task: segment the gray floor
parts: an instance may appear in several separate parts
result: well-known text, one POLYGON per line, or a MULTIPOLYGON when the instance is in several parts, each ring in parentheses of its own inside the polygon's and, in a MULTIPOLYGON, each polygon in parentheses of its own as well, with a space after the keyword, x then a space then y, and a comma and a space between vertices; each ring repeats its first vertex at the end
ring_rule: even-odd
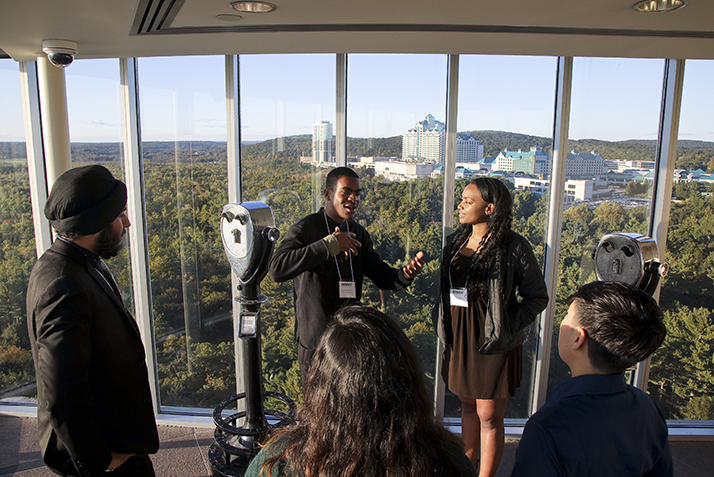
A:
MULTIPOLYGON (((213 439, 213 429, 170 426, 159 426, 161 444, 160 450, 152 459, 158 477, 203 477, 212 476, 207 454, 213 439)), ((55 475, 43 466, 38 446, 35 418, 10 416, 0 414, 0 477, 10 476, 35 477, 50 477, 55 475)), ((714 477, 714 441, 671 441, 676 477, 714 477)), ((510 474, 517 445, 517 440, 508 439, 502 462, 496 477, 506 477, 510 474)))

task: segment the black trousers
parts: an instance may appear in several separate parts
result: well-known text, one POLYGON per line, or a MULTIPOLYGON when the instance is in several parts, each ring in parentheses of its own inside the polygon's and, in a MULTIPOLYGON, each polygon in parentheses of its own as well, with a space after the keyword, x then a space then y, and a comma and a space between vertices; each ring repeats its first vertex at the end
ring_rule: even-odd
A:
MULTIPOLYGON (((109 477, 155 477, 153 465, 148 455, 138 455, 130 458, 113 471, 105 474, 109 477)), ((79 477, 79 473, 71 462, 69 461, 70 470, 53 469, 58 473, 66 477, 79 477)))
POLYGON ((148 455, 138 455, 128 459, 124 464, 107 474, 110 477, 155 477, 155 474, 152 462, 148 455))

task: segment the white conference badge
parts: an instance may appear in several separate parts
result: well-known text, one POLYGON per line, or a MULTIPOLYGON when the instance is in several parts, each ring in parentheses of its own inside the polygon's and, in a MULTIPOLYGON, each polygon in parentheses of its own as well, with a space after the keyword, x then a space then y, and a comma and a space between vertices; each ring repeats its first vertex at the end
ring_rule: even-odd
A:
POLYGON ((357 298, 356 293, 356 286, 355 282, 349 281, 339 281, 339 297, 344 299, 351 298, 357 298))
POLYGON ((468 294, 466 288, 450 288, 450 304, 453 306, 465 307, 468 308, 468 294))

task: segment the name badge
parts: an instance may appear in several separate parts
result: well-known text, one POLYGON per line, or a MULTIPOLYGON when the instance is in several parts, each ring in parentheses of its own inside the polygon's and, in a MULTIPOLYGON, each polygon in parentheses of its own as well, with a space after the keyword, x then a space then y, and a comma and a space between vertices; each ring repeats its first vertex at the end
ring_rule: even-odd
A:
POLYGON ((450 304, 453 306, 468 307, 468 294, 466 288, 450 288, 450 304))
POLYGON ((347 299, 348 298, 357 298, 356 293, 356 283, 349 281, 339 281, 339 297, 347 299))

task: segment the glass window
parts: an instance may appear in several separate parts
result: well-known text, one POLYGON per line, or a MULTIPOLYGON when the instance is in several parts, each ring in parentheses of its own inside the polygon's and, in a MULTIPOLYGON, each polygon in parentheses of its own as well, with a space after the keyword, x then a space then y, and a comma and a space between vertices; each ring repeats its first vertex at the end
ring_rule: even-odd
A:
MULTIPOLYGON (((514 203, 512 229, 529 240, 539 261, 543 261, 548 182, 550 176, 556 65, 556 59, 547 57, 460 56, 457 144, 457 179, 454 204, 460 203, 462 191, 472 178, 487 175, 500 178, 512 191, 514 203)), ((523 347, 523 379, 514 397, 509 400, 506 414, 507 418, 527 418, 534 367, 537 333, 533 324, 523 347)), ((460 402, 457 397, 447 391, 445 402, 445 416, 459 416, 460 402)), ((460 227, 456 211, 453 228, 460 227)))
POLYGON ((385 262, 394 267, 403 267, 419 250, 425 253, 425 266, 410 287, 398 292, 381 291, 369 281, 365 280, 363 304, 379 307, 387 314, 398 319, 420 354, 425 370, 433 381, 435 372, 436 340, 429 314, 430 306, 437 300, 442 237, 443 178, 439 175, 432 176, 432 172, 442 165, 444 154, 447 59, 445 55, 355 55, 348 55, 347 155, 349 165, 357 170, 361 178, 361 186, 366 192, 355 218, 369 232, 376 251, 385 262))
MULTIPOLYGON (((78 167, 93 164, 99 164, 108 168, 114 176, 126 181, 124 172, 122 118, 120 96, 119 61, 115 59, 102 59, 98 60, 78 60, 73 62, 71 68, 65 69, 71 147, 72 167, 78 167)), ((107 262, 118 284, 126 307, 132 313, 134 308, 130 255, 130 244, 127 236, 125 250, 107 262)))
MULTIPOLYGON (((293 224, 322 206, 325 174, 334 165, 336 60, 334 55, 240 55, 241 115, 241 153, 242 201, 261 201, 272 208, 276 224, 282 234, 278 245, 293 224)), ((270 300, 261 307, 262 348, 263 352, 263 381, 266 390, 282 393, 297 401, 302 402, 302 388, 294 331, 294 315, 292 280, 276 284, 266 277, 261 284, 261 290, 270 300)))
POLYGON ((27 284, 30 272, 36 260, 36 253, 30 195, 22 106, 22 99, 18 63, 9 59, 0 59, 0 168, 0 401, 31 401, 36 395, 36 386, 34 382, 34 369, 27 329, 25 301, 27 284))
POLYGON ((668 332, 664 343, 652 356, 649 391, 668 419, 714 420, 714 376, 712 364, 712 351, 714 347, 714 249, 712 238, 714 227, 714 127, 714 94, 711 89, 711 79, 714 74, 714 61, 702 61, 686 60, 675 175, 666 248, 666 260, 670 266, 669 274, 663 280, 660 297, 668 332))
POLYGON ((141 119, 150 268, 161 405, 213 408, 219 402, 235 393, 235 376, 230 269, 222 247, 219 230, 220 211, 227 200, 225 60, 221 57, 144 58, 139 60, 141 119))
POLYGON ((572 196, 566 194, 559 259, 553 343, 549 375, 549 388, 570 377, 569 369, 557 354, 557 347, 559 327, 567 312, 566 298, 580 286, 596 279, 592 252, 604 235, 615 233, 647 234, 650 207, 652 172, 654 165, 664 68, 664 60, 583 58, 575 58, 573 66, 572 97, 566 175, 567 184, 575 184, 577 193, 572 196))

